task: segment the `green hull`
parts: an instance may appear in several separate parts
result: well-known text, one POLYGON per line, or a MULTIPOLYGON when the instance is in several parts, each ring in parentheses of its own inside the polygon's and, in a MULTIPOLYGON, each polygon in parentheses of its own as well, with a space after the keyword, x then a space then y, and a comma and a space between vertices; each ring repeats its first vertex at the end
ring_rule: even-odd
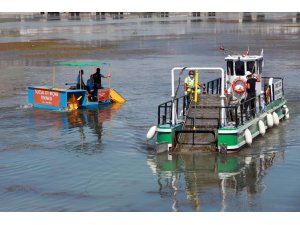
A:
MULTIPOLYGON (((260 134, 258 122, 259 123, 260 119, 264 124, 266 129, 270 129, 267 124, 267 115, 276 112, 280 121, 282 119, 285 117, 285 110, 282 106, 286 104, 286 99, 282 98, 272 102, 267 106, 266 111, 262 113, 258 116, 241 126, 237 127, 224 127, 218 129, 217 140, 217 146, 218 150, 225 147, 227 152, 228 153, 237 152, 243 146, 247 144, 245 134, 245 130, 247 129, 250 131, 252 140, 260 134)), ((175 126, 171 126, 170 124, 159 125, 157 128, 157 148, 159 152, 168 151, 175 147, 174 141, 176 136, 175 132, 183 130, 183 123, 180 123, 175 126)))
POLYGON ((258 124, 260 120, 264 123, 266 129, 270 129, 267 124, 267 114, 273 114, 275 111, 278 116, 279 120, 284 118, 285 114, 283 106, 286 104, 286 100, 283 98, 276 100, 271 103, 267 106, 266 112, 263 113, 246 123, 242 126, 235 128, 231 128, 227 127, 218 129, 218 135, 217 142, 219 151, 223 147, 225 147, 228 153, 237 151, 246 144, 245 132, 247 128, 250 131, 252 139, 258 136, 260 133, 258 124))
POLYGON ((180 123, 175 126, 171 126, 170 124, 159 125, 157 128, 157 143, 156 141, 157 146, 162 146, 157 148, 161 148, 160 151, 166 151, 170 150, 170 148, 174 147, 173 145, 175 138, 175 131, 177 131, 182 130, 183 124, 184 123, 180 123))

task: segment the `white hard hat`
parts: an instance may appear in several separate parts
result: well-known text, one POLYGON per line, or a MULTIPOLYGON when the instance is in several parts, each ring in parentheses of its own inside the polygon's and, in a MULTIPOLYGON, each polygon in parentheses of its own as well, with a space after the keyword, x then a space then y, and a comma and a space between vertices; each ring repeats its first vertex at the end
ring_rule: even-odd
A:
POLYGON ((246 71, 245 76, 246 74, 246 77, 250 75, 251 75, 253 74, 249 71, 246 71))

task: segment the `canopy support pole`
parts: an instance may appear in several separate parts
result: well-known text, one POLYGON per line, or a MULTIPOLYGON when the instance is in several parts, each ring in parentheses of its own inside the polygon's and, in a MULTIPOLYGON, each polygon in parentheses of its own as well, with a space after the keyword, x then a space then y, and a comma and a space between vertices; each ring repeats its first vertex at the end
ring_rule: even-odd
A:
POLYGON ((55 87, 55 76, 56 78, 55 69, 55 65, 53 68, 53 78, 52 83, 53 81, 53 87, 55 87))

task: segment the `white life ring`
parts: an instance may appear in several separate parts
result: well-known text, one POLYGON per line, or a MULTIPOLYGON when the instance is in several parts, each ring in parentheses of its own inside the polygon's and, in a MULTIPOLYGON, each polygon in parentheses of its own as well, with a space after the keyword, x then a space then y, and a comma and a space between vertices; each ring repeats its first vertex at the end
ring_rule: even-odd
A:
POLYGON ((252 143, 252 137, 251 133, 249 129, 246 129, 244 133, 245 137, 245 140, 248 145, 251 145, 252 143))
POLYGON ((279 118, 276 112, 273 112, 272 116, 273 114, 273 120, 275 125, 278 126, 279 124, 279 118))
POLYGON ((273 116, 272 115, 268 113, 267 116, 267 124, 268 128, 274 127, 272 126, 274 125, 273 116))
POLYGON ((156 126, 152 126, 148 131, 146 136, 147 140, 149 140, 153 138, 155 136, 157 128, 156 126))
POLYGON ((261 120, 260 119, 258 123, 259 129, 259 131, 262 136, 264 136, 264 135, 266 131, 264 122, 261 120))

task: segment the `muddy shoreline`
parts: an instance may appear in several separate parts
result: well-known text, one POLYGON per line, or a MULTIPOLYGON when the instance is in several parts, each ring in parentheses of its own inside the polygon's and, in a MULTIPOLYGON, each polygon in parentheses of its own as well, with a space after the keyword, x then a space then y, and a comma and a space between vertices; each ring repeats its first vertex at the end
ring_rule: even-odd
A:
POLYGON ((113 45, 107 45, 99 47, 92 44, 86 44, 86 42, 83 46, 80 42, 76 42, 65 39, 36 39, 31 41, 23 42, 18 42, 0 43, 0 53, 5 54, 12 53, 18 50, 19 54, 14 56, 30 58, 46 58, 53 57, 57 58, 68 57, 73 57, 84 54, 88 53, 91 51, 100 51, 111 50, 117 47, 113 45))

